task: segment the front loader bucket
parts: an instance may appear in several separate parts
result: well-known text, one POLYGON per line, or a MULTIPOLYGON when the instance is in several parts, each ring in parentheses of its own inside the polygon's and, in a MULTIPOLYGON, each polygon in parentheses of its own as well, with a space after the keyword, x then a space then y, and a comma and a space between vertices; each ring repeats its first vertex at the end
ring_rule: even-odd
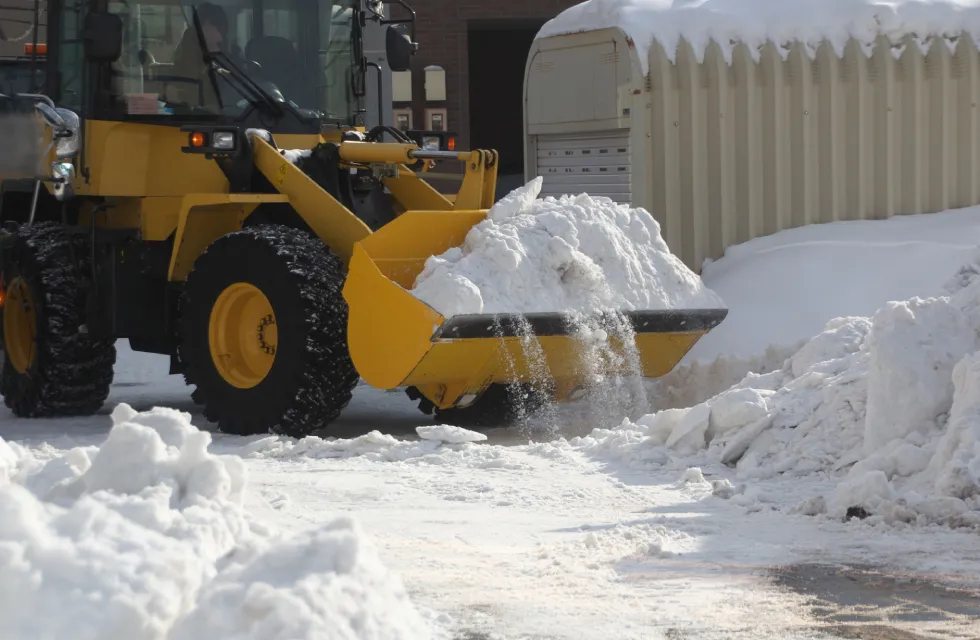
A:
MULTIPOLYGON (((351 357, 361 377, 374 387, 385 389, 414 385, 440 409, 469 403, 492 383, 531 382, 546 378, 552 381, 557 401, 564 399, 592 375, 618 373, 612 364, 597 372, 594 362, 584 362, 585 343, 575 336, 576 324, 564 313, 532 313, 524 315, 460 315, 448 319, 409 293, 427 258, 462 244, 468 231, 486 217, 486 211, 409 211, 355 245, 344 290, 349 309, 348 338, 351 357)), ((635 350, 610 338, 612 349, 630 353, 644 376, 657 378, 669 372, 707 331, 719 324, 728 312, 723 309, 624 312, 635 333, 635 350)))

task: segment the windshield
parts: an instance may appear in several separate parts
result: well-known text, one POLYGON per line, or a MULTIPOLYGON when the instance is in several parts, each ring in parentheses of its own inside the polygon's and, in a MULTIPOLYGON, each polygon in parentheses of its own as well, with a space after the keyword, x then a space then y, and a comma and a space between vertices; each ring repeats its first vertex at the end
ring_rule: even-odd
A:
POLYGON ((219 113, 239 116, 256 100, 256 92, 228 70, 234 69, 248 77, 277 102, 285 102, 302 115, 344 122, 350 121, 354 112, 351 77, 354 68, 351 38, 352 0, 225 0, 218 2, 193 2, 174 0, 150 0, 146 2, 111 2, 110 9, 125 19, 124 55, 116 65, 118 77, 130 84, 122 90, 130 104, 148 113, 219 113), (201 48, 201 35, 208 50, 217 54, 207 65, 201 48), (196 8, 201 27, 200 36, 194 27, 192 11, 196 8))
POLYGON ((12 96, 18 93, 32 93, 40 91, 44 84, 44 59, 39 59, 35 70, 31 58, 25 57, 20 59, 10 60, 0 58, 0 94, 12 96))

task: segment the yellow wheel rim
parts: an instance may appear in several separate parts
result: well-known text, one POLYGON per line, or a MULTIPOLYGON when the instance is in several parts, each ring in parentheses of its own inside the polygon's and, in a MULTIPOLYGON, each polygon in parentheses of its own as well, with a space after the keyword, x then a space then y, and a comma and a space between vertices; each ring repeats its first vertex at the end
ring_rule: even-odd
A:
POLYGON ((6 291, 3 314, 4 341, 8 359, 16 371, 22 374, 26 373, 33 363, 36 352, 36 311, 32 294, 28 285, 22 278, 18 277, 11 281, 6 291))
POLYGON ((250 284, 241 282, 230 286, 221 293, 213 306, 209 323, 209 342, 212 359, 217 370, 224 380, 234 387, 244 389, 255 387, 264 380, 273 366, 278 346, 278 330, 272 305, 262 291, 250 284))

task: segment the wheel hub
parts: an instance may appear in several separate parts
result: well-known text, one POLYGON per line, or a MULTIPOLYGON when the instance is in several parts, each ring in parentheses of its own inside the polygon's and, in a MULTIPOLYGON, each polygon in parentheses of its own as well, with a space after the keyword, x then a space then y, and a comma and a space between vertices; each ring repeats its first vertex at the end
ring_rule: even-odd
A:
POLYGON ((263 292, 251 284, 240 282, 227 287, 218 297, 212 309, 209 324, 209 342, 212 359, 217 370, 224 380, 236 388, 245 389, 255 387, 264 380, 272 368, 278 347, 278 328, 274 311, 270 302, 263 292))
POLYGON ((3 322, 4 342, 8 360, 17 372, 23 374, 27 372, 33 364, 36 352, 37 327, 36 322, 36 310, 30 289, 26 281, 19 277, 12 279, 6 290, 3 312, 3 322))

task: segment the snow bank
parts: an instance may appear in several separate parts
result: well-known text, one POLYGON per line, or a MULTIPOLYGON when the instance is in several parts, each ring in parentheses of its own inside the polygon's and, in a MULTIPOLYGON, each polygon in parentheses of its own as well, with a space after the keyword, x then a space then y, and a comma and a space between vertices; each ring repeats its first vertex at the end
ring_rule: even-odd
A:
POLYGON ((370 544, 350 521, 343 518, 289 540, 255 522, 242 507, 247 473, 241 458, 209 453, 210 435, 193 427, 187 414, 164 408, 140 414, 121 404, 112 415, 113 427, 102 447, 77 448, 43 462, 23 447, 0 440, 0 626, 0 637, 10 640, 47 637, 148 639, 214 637, 257 638, 289 637, 374 638, 422 638, 430 636, 398 580, 384 570, 370 544))
POLYGON ((662 46, 672 61, 681 38, 691 43, 699 62, 710 42, 716 42, 729 62, 734 45, 742 41, 757 60, 762 46, 767 42, 773 42, 784 56, 790 44, 801 42, 812 57, 822 41, 827 41, 840 56, 848 39, 854 38, 866 48, 881 34, 895 43, 907 35, 912 36, 925 53, 930 36, 945 37, 952 48, 951 39, 965 32, 980 40, 980 2, 973 0, 589 0, 564 11, 544 25, 536 37, 542 38, 607 28, 619 28, 634 41, 644 76, 648 70, 648 49, 655 41, 662 46))
POLYGON ((872 454, 896 438, 902 438, 926 425, 934 424, 938 417, 949 411, 953 396, 952 371, 957 362, 976 347, 977 336, 963 312, 945 299, 916 300, 890 303, 875 315, 867 343, 869 358, 868 389, 864 444, 866 454, 872 454))
POLYGON ((703 265, 701 280, 726 301, 729 312, 723 323, 701 338, 681 364, 709 364, 721 357, 731 360, 757 358, 768 348, 778 348, 785 359, 836 317, 871 316, 887 302, 943 294, 944 283, 960 268, 968 277, 971 265, 980 261, 976 247, 980 234, 980 206, 953 211, 896 217, 883 220, 847 221, 793 228, 727 248, 723 257, 703 265))
POLYGON ((842 518, 855 513, 890 522, 895 521, 980 526, 980 285, 979 271, 965 267, 944 287, 950 295, 888 303, 871 317, 834 318, 779 369, 763 375, 751 374, 734 387, 690 408, 663 410, 611 431, 597 431, 586 438, 571 440, 572 446, 637 463, 658 465, 696 457, 734 466, 740 479, 761 480, 784 476, 827 474, 838 479, 837 489, 818 504, 831 517, 842 518))
POLYGON ((428 259, 411 292, 446 317, 462 314, 575 311, 585 313, 615 309, 723 308, 724 302, 702 284, 701 279, 670 252, 660 233, 660 226, 647 211, 617 204, 609 199, 585 195, 538 199, 543 180, 539 177, 500 200, 490 209, 487 219, 470 230, 461 246, 428 259))
POLYGON ((248 563, 223 571, 203 589, 195 609, 173 629, 171 636, 183 640, 212 640, 216 638, 327 638, 339 640, 404 640, 427 637, 422 620, 409 601, 400 582, 388 572, 353 520, 343 517, 269 547, 248 563))

